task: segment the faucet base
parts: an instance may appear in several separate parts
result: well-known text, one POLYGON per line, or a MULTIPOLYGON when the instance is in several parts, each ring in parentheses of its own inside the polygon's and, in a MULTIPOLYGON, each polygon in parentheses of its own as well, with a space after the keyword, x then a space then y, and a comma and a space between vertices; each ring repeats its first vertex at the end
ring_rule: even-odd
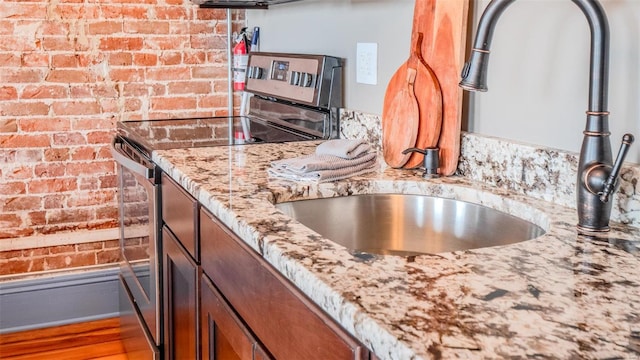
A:
POLYGON ((593 235, 605 233, 610 231, 610 230, 609 226, 604 227, 600 228, 591 228, 582 226, 578 224, 576 227, 579 235, 593 235))

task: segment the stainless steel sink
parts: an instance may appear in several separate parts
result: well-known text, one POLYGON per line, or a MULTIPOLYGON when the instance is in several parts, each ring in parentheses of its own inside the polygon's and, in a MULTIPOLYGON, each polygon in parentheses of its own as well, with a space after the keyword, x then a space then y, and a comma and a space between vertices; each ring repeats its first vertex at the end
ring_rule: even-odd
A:
POLYGON ((355 251, 380 254, 393 254, 406 255, 428 253, 439 253, 511 244, 539 237, 545 233, 544 229, 533 223, 491 208, 463 201, 420 195, 392 194, 370 194, 294 201, 275 204, 278 209, 326 238, 355 251))

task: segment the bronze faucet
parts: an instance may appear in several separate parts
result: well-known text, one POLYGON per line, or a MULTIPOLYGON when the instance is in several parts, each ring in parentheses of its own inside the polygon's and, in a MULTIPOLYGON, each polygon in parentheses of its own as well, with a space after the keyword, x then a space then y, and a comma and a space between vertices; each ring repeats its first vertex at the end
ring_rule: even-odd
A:
MULTIPOLYGON (((608 231, 611 208, 610 198, 615 190, 618 177, 622 163, 634 138, 631 134, 625 134, 615 163, 612 160, 607 104, 608 92, 609 30, 606 14, 598 0, 571 0, 579 7, 587 18, 591 33, 589 103, 583 141, 578 165, 576 191, 577 195, 578 231, 584 233, 608 231)), ((497 20, 502 13, 514 0, 492 0, 484 11, 479 22, 476 36, 469 62, 465 63, 460 84, 463 89, 473 91, 487 91, 486 80, 490 43, 497 20)))

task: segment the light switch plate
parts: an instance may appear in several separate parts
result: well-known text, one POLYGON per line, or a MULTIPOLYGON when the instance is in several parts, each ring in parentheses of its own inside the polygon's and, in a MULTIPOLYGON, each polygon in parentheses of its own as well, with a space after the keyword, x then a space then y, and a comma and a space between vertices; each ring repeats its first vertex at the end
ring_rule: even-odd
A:
POLYGON ((356 53, 357 58, 356 65, 356 82, 362 84, 377 85, 377 57, 378 43, 357 43, 357 49, 356 53))

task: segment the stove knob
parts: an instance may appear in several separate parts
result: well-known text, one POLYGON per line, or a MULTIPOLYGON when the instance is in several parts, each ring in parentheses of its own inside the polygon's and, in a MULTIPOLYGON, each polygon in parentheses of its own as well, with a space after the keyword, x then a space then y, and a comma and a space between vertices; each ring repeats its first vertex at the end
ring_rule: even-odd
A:
POLYGON ((296 71, 292 71, 291 74, 289 83, 291 84, 289 85, 299 85, 300 83, 301 73, 296 71))
POLYGON ((302 76, 302 78, 299 85, 303 87, 311 87, 311 86, 313 82, 313 75, 310 73, 303 73, 302 76))
POLYGON ((252 79, 261 79, 263 76, 263 68, 262 68, 258 66, 252 66, 250 67, 249 67, 247 76, 252 79))

